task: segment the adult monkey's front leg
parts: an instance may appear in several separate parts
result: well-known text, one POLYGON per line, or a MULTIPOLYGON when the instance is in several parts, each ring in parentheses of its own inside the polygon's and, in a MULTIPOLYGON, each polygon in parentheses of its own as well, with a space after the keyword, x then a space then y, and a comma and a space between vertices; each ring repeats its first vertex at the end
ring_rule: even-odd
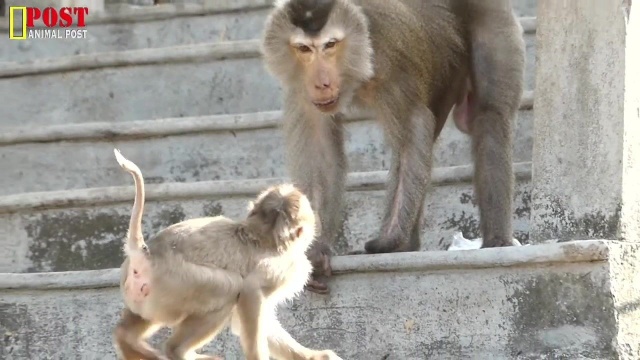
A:
POLYGON ((371 80, 374 76, 371 43, 366 18, 359 6, 351 2, 332 0, 285 0, 276 1, 265 25, 262 47, 266 67, 280 82, 285 92, 285 128, 288 152, 290 174, 296 183, 308 196, 319 219, 317 223, 319 236, 307 255, 314 265, 314 273, 306 289, 317 292, 328 293, 328 287, 322 278, 331 275, 330 256, 330 245, 336 236, 341 225, 342 203, 346 177, 346 158, 344 152, 343 130, 340 117, 348 109, 361 85, 371 80))
POLYGON ((346 179, 347 163, 344 146, 343 126, 341 116, 323 114, 312 108, 301 104, 295 94, 288 94, 285 101, 284 126, 287 149, 287 159, 289 172, 294 182, 309 198, 317 218, 318 235, 308 253, 308 258, 312 262, 314 270, 312 276, 307 285, 307 290, 319 293, 328 293, 329 289, 325 279, 331 275, 330 259, 331 255, 331 245, 338 233, 342 222, 342 202, 346 179))
POLYGON ((393 150, 393 159, 389 177, 383 222, 378 237, 365 243, 366 253, 383 253, 409 251, 416 251, 420 249, 420 225, 425 198, 430 182, 432 162, 432 152, 436 119, 432 112, 424 106, 418 106, 406 119, 400 118, 394 121, 384 120, 388 140, 393 150))

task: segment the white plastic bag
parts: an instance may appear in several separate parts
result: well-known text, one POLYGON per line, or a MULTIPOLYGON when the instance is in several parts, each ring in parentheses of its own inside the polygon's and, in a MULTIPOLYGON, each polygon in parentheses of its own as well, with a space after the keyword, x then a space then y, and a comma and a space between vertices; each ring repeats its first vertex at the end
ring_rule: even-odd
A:
MULTIPOLYGON (((476 250, 482 248, 483 239, 481 238, 471 239, 467 239, 463 236, 462 232, 458 232, 453 235, 453 238, 451 244, 446 251, 472 250, 476 250)), ((522 246, 520 242, 517 239, 513 238, 513 242, 514 246, 522 246)))

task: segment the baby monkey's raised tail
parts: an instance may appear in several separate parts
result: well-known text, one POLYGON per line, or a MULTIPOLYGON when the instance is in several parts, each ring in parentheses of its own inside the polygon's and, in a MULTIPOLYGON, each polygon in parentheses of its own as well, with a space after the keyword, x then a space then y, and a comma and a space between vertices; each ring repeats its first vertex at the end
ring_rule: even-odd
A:
POLYGON ((125 245, 125 253, 128 255, 135 251, 146 250, 147 246, 144 240, 142 232, 142 217, 144 206, 145 196, 144 183, 144 179, 138 166, 123 156, 118 149, 114 149, 114 154, 120 166, 126 171, 132 175, 135 185, 135 194, 134 203, 131 215, 129 229, 127 235, 127 242, 125 245))

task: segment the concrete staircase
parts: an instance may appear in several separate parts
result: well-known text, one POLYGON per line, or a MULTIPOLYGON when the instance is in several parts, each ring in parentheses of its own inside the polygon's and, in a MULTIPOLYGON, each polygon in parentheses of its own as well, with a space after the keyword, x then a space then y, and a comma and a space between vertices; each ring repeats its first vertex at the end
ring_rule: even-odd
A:
MULTIPOLYGON (((0 242, 0 318, 0 359, 114 359, 109 333, 122 306, 117 287, 117 268, 123 259, 120 251, 134 194, 131 180, 116 164, 112 151, 115 146, 141 167, 148 184, 144 231, 146 236, 183 219, 207 215, 244 216, 247 201, 261 189, 286 178, 279 121, 280 88, 260 62, 258 38, 268 9, 269 0, 247 0, 127 8, 90 16, 87 40, 36 40, 3 42, 0 52, 0 96, 3 105, 0 130, 0 242)), ((423 252, 373 256, 336 256, 331 296, 305 295, 280 311, 284 325, 308 346, 334 349, 345 359, 618 359, 621 331, 611 319, 614 315, 611 296, 611 286, 630 292, 638 283, 617 283, 613 275, 622 270, 610 264, 632 261, 638 255, 617 242, 592 241, 461 252, 444 252, 455 232, 462 231, 466 237, 478 237, 478 217, 471 184, 470 141, 449 122, 437 145, 433 188, 428 197, 423 225, 423 252)), ((350 169, 343 231, 333 250, 339 255, 361 248, 378 227, 390 154, 383 143, 381 131, 365 113, 350 115, 347 147, 350 169)), ((514 0, 514 6, 524 28, 527 47, 526 89, 517 123, 514 164, 517 181, 514 215, 515 236, 524 244, 529 244, 536 21, 536 0, 514 0)), ((241 359, 238 342, 227 334, 205 348, 231 359, 241 359)), ((7 22, 0 18, 0 32, 7 32, 7 22)), ((156 344, 168 331, 153 338, 156 344)))

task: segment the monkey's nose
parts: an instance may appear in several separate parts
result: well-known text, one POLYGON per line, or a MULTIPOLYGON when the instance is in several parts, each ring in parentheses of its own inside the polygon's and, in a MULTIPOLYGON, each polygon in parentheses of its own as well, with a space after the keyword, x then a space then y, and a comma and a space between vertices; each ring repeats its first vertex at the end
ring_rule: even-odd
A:
POLYGON ((332 85, 328 82, 324 82, 320 83, 316 83, 315 85, 316 89, 321 90, 327 89, 331 87, 329 86, 332 85))

